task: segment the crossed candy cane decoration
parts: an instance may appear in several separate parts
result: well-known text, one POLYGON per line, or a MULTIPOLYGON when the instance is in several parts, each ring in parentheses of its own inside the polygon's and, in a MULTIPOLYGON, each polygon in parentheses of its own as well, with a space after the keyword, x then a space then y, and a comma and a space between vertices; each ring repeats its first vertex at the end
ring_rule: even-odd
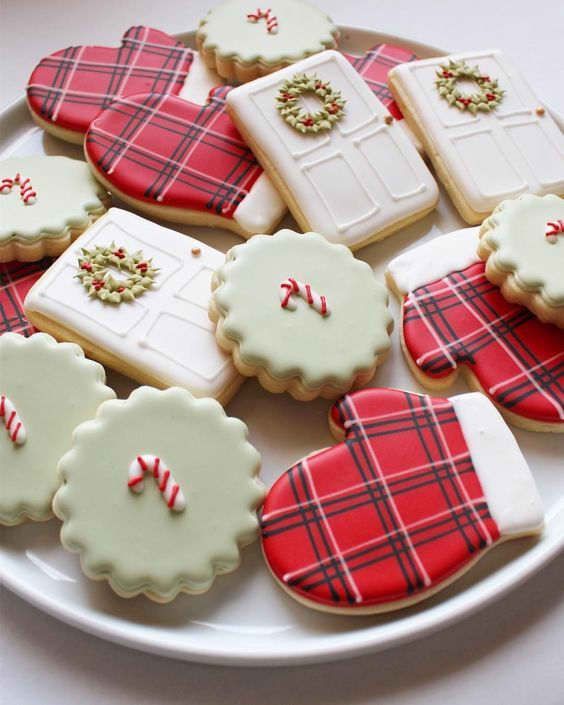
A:
POLYGON ((330 311, 327 305, 326 297, 319 294, 313 290, 309 284, 305 284, 290 277, 280 284, 280 298, 282 308, 287 308, 291 310, 295 310, 297 306, 296 302, 291 298, 295 295, 299 296, 303 299, 321 315, 325 316, 329 315, 330 311))
POLYGON ((17 173, 14 178, 8 177, 3 178, 0 182, 0 193, 5 194, 10 193, 14 185, 19 185, 20 197, 24 204, 25 205, 31 205, 36 202, 37 194, 32 185, 30 178, 17 173))
POLYGON ((26 440, 27 435, 26 430, 21 419, 18 414, 14 405, 6 395, 0 395, 0 418, 4 418, 4 424, 11 440, 16 445, 22 445, 26 440))
POLYGON ((141 493, 144 488, 144 476, 145 472, 151 472, 157 483, 158 488, 167 504, 168 507, 174 511, 180 512, 186 507, 186 500, 180 487, 163 461, 157 456, 147 454, 145 455, 137 456, 130 466, 128 476, 128 486, 134 493, 141 493))
POLYGON ((254 23, 258 22, 263 18, 266 22, 266 28, 268 33, 275 34, 278 32, 278 22, 277 17, 272 12, 271 8, 264 10, 258 7, 255 12, 247 14, 247 21, 254 23))
POLYGON ((547 238, 551 243, 555 243, 557 236, 564 234, 564 220, 559 219, 555 221, 548 221, 546 224, 546 229, 545 234, 547 238))

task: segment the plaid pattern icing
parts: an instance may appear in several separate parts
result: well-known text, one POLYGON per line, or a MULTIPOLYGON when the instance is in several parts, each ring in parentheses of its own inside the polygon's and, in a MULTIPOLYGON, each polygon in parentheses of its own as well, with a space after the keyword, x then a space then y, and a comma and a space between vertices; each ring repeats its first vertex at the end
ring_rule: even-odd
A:
POLYGON ((47 257, 38 262, 24 263, 14 261, 8 263, 0 264, 0 335, 6 332, 18 333, 28 337, 36 330, 25 317, 23 305, 24 300, 29 290, 51 264, 54 259, 47 257))
POLYGON ((417 56, 410 50, 392 44, 377 44, 360 57, 343 52, 342 53, 362 77, 374 94, 386 107, 397 120, 404 118, 390 91, 387 84, 388 71, 399 64, 416 60, 417 56))
POLYGON ((465 269, 453 272, 439 280, 420 287, 405 296, 403 308, 403 327, 405 343, 410 356, 424 374, 434 378, 441 378, 451 373, 460 365, 467 365, 475 375, 483 389, 500 406, 524 417, 546 422, 564 423, 564 330, 539 321, 527 308, 506 301, 498 287, 488 281, 484 274, 485 266, 484 262, 476 262, 465 269))
POLYGON ((229 218, 263 172, 256 159, 239 134, 225 108, 225 99, 230 87, 213 88, 208 104, 202 107, 171 95, 144 94, 118 100, 94 120, 87 134, 85 148, 90 160, 115 187, 135 199, 181 208, 202 211, 229 218))
POLYGON ((27 88, 28 101, 31 108, 40 118, 64 128, 85 133, 92 119, 118 97, 140 93, 176 94, 181 90, 193 60, 193 52, 177 40, 163 32, 143 26, 136 26, 126 30, 119 48, 92 46, 74 46, 57 52, 41 60, 31 74, 27 88))
POLYGON ((308 600, 334 607, 351 608, 383 604, 413 597, 446 580, 499 538, 499 531, 490 513, 455 411, 449 400, 390 389, 366 389, 346 396, 332 408, 332 418, 346 433, 344 442, 302 460, 280 477, 271 489, 264 504, 261 518, 263 549, 268 562, 276 577, 288 588, 308 600))

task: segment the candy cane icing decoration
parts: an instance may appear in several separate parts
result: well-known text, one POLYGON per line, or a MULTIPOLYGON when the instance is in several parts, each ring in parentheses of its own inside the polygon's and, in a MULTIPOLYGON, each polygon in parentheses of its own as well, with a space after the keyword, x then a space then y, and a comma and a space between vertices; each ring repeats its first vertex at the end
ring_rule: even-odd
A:
POLYGON ((280 284, 280 298, 282 308, 287 308, 291 310, 296 310, 296 303, 292 297, 296 295, 301 297, 321 315, 325 316, 329 315, 330 311, 327 305, 326 297, 319 294, 313 290, 309 284, 305 284, 290 277, 280 284))
POLYGON ((0 395, 0 418, 4 418, 4 424, 12 442, 16 445, 22 445, 26 440, 27 434, 22 421, 17 412, 13 403, 4 395, 0 395))
POLYGON ((153 455, 145 454, 136 457, 129 467, 128 480, 128 486, 134 493, 141 493, 144 488, 144 476, 145 472, 151 472, 156 481, 158 488, 167 504, 168 507, 174 511, 182 511, 186 505, 186 500, 180 487, 163 461, 158 457, 153 455))
POLYGON ((31 183, 31 179, 17 173, 14 178, 8 177, 2 178, 0 185, 0 193, 5 194, 10 193, 14 185, 19 185, 20 197, 24 204, 25 205, 31 205, 36 202, 37 194, 31 183))
POLYGON ((556 242, 556 236, 564 234, 564 220, 559 219, 555 221, 548 221, 546 224, 546 229, 545 234, 549 241, 553 243, 556 242))
POLYGON ((272 12, 271 8, 264 10, 258 8, 255 12, 247 14, 247 21, 254 23, 256 23, 262 19, 266 21, 267 32, 271 34, 276 34, 278 31, 278 21, 276 16, 272 12))

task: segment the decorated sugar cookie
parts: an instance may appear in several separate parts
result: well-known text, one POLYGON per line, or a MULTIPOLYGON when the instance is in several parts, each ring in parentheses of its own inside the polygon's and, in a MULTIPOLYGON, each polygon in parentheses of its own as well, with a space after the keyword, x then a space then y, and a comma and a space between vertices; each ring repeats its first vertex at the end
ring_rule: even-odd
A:
POLYGON ((390 346, 389 333, 393 323, 387 308, 387 293, 367 264, 354 258, 347 248, 329 243, 317 233, 300 234, 283 229, 273 236, 256 236, 244 245, 234 247, 228 254, 225 264, 216 272, 212 283, 215 288, 210 311, 211 318, 218 323, 216 333, 219 344, 232 353, 235 365, 242 374, 257 377, 265 388, 273 392, 287 391, 296 398, 305 401, 321 396, 333 399, 352 388, 366 383, 373 375, 377 365, 383 361, 390 346))
POLYGON ((23 261, 36 261, 48 255, 58 255, 82 232, 109 207, 109 195, 97 182, 84 162, 60 156, 28 156, 8 159, 0 162, 0 263, 16 260, 23 261))
POLYGON ((169 95, 145 94, 119 99, 98 115, 89 128, 85 145, 86 156, 98 179, 125 202, 150 216, 184 223, 226 227, 245 237, 258 232, 271 232, 287 208, 235 127, 225 108, 225 99, 229 86, 211 90, 208 103, 203 106, 169 95))
POLYGON ((240 563, 240 548, 256 539, 258 524, 255 510, 264 497, 264 489, 258 478, 260 456, 247 440, 247 428, 240 420, 228 417, 216 400, 196 399, 185 390, 176 387, 161 391, 141 386, 125 401, 110 401, 101 406, 95 420, 80 426, 75 433, 72 448, 58 465, 64 483, 57 493, 53 505, 54 511, 63 522, 61 539, 66 549, 80 553, 81 565, 86 575, 97 580, 105 579, 120 596, 131 597, 141 593, 158 602, 169 602, 180 592, 200 593, 210 589, 216 575, 234 571, 240 563))
POLYGON ((25 312, 31 323, 61 339, 79 342, 89 356, 138 381, 160 387, 183 386, 199 397, 210 396, 226 403, 243 382, 228 356, 217 346, 213 328, 207 314, 211 292, 210 280, 213 272, 224 260, 223 254, 188 236, 163 227, 126 211, 112 208, 62 255, 31 289, 25 300, 25 312))
POLYGON ((198 102, 203 102, 210 89, 219 82, 218 78, 201 67, 198 55, 171 36, 158 30, 142 26, 134 26, 125 31, 119 48, 96 46, 72 46, 43 58, 33 70, 27 85, 27 97, 32 116, 40 126, 57 137, 71 142, 82 143, 84 134, 93 118, 116 98, 142 92, 152 92, 162 94, 183 94, 198 102))
POLYGON ((257 8, 246 0, 227 0, 209 11, 206 17, 202 20, 196 36, 198 47, 204 62, 230 81, 246 82, 270 73, 325 49, 335 48, 339 31, 326 14, 303 0, 273 0, 269 4, 257 8))
POLYGON ((536 314, 541 320, 553 323, 564 329, 564 199, 554 195, 543 196, 524 195, 516 199, 502 202, 482 225, 480 231, 479 254, 486 262, 486 275, 489 280, 501 287, 502 293, 508 300, 523 304, 536 314))
POLYGON ((435 181, 408 136, 345 57, 334 51, 326 51, 232 90, 227 97, 228 109, 243 136, 273 180, 303 232, 312 230, 322 234, 331 242, 344 244, 355 249, 387 236, 430 212, 438 201, 438 191, 435 181))
POLYGON ((365 389, 346 396, 331 408, 330 426, 341 443, 303 458, 277 480, 264 501, 261 519, 263 553, 274 578, 293 598, 314 609, 353 615, 384 612, 409 606, 442 590, 472 566, 483 554, 499 542, 542 531, 543 511, 534 480, 517 443, 493 405, 479 392, 444 399, 393 389, 365 389))
POLYGON ((400 255, 389 263, 387 273, 389 284, 402 303, 402 342, 408 363, 419 381, 431 390, 443 390, 452 384, 461 370, 469 385, 487 395, 511 423, 528 430, 564 432, 564 331, 551 324, 543 323, 525 307, 507 300, 500 289, 487 279, 484 262, 477 256, 479 228, 468 228, 439 237, 400 255))
POLYGON ((500 50, 468 52, 401 64, 390 71, 389 84, 409 125, 422 141, 424 149, 463 219, 470 224, 480 224, 501 201, 527 192, 542 195, 552 193, 564 195, 564 138, 557 124, 516 69, 500 50))
POLYGON ((51 498, 61 482, 56 467, 59 459, 70 447, 72 434, 76 426, 94 416, 98 407, 103 401, 114 398, 114 392, 105 385, 105 374, 101 365, 86 359, 82 351, 77 345, 66 343, 59 344, 50 336, 38 333, 29 338, 11 333, 0 335, 0 524, 11 525, 28 520, 42 521, 51 518, 51 498))
POLYGON ((27 337, 36 331, 27 318, 24 311, 23 302, 28 292, 34 284, 52 263, 52 258, 45 258, 36 262, 30 262, 23 263, 15 261, 0 264, 0 335, 6 332, 18 333, 27 337))

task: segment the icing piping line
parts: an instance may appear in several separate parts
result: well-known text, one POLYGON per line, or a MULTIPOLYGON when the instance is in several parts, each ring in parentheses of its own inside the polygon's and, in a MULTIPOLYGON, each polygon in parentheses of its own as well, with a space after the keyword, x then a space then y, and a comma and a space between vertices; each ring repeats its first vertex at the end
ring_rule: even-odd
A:
POLYGON ((0 193, 5 194, 10 193, 14 185, 19 185, 19 193, 24 205, 31 205, 35 203, 37 198, 37 194, 32 185, 29 177, 22 176, 20 173, 16 173, 15 177, 4 177, 0 182, 0 193))
POLYGON ((302 298, 322 316, 328 316, 330 311, 327 305, 326 297, 317 293, 309 284, 305 284, 290 277, 280 284, 280 293, 281 307, 291 310, 296 310, 296 304, 292 297, 296 295, 302 298))
POLYGON ((17 445, 21 445, 25 443, 27 436, 26 430, 20 417, 19 416, 15 407, 8 397, 1 395, 0 398, 0 418, 3 418, 5 427, 13 444, 17 445))
POLYGON ((151 472, 161 493, 169 508, 178 512, 182 511, 186 506, 186 499, 179 485, 174 478, 171 472, 162 460, 158 457, 153 455, 145 454, 136 457, 134 461, 130 464, 128 475, 128 486, 130 490, 136 493, 141 493, 144 488, 144 476, 145 472, 151 472))
POLYGON ((554 221, 547 221, 546 226, 545 235, 550 243, 554 244, 557 240, 557 236, 564 235, 564 220, 560 219, 554 221))
POLYGON ((257 8, 256 12, 248 13, 247 16, 247 22, 257 23, 263 18, 266 22, 266 29, 269 34, 276 34, 278 31, 278 23, 277 16, 273 14, 271 8, 264 10, 257 8))

